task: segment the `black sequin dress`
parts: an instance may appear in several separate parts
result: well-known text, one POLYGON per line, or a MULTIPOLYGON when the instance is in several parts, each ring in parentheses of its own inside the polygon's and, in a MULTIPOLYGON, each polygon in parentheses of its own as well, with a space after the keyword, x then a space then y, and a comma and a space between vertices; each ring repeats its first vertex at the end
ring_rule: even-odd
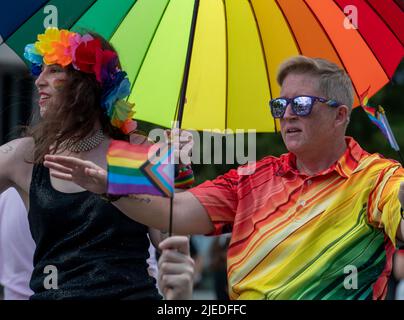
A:
POLYGON ((87 191, 75 193, 63 193, 56 190, 52 187, 48 168, 41 165, 34 165, 29 197, 30 201, 29 219, 30 229, 37 247, 34 256, 34 269, 29 286, 34 292, 32 299, 162 299, 156 288, 155 280, 147 273, 147 264, 149 241, 147 235, 147 227, 128 218, 115 207, 101 199, 99 196, 87 191))

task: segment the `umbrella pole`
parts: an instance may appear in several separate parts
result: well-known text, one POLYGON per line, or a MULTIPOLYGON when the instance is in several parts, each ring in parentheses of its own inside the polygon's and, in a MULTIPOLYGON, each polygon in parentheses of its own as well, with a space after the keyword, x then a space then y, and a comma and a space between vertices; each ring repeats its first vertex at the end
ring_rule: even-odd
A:
POLYGON ((173 202, 174 194, 170 196, 170 210, 169 227, 169 237, 173 236, 172 235, 172 230, 173 214, 173 202))
POLYGON ((181 90, 179 103, 177 116, 177 120, 179 128, 181 128, 183 114, 184 106, 186 98, 186 94, 188 79, 191 60, 193 47, 194 38, 195 34, 197 18, 199 6, 199 0, 195 0, 193 15, 192 19, 190 32, 187 52, 185 65, 184 69, 183 82, 182 80, 181 90))
MULTIPOLYGON (((177 116, 177 121, 174 122, 173 129, 177 126, 177 128, 181 128, 183 113, 184 106, 186 98, 186 94, 190 65, 192 53, 194 39, 196 27, 197 15, 198 15, 199 3, 200 0, 195 0, 195 2, 192 20, 189 38, 187 53, 182 84, 181 86, 181 90, 177 116)), ((173 235, 172 234, 173 210, 173 199, 175 192, 170 198, 170 206, 169 229, 169 236, 173 235)))

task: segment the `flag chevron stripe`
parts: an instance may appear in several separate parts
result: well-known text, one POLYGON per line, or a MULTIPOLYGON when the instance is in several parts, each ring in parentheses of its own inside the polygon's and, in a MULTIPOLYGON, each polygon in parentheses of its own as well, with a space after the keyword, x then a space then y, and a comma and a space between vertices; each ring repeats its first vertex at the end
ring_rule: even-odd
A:
POLYGON ((154 173, 152 169, 153 165, 149 162, 146 162, 141 168, 142 172, 148 177, 150 182, 159 190, 164 194, 169 194, 169 185, 167 189, 167 183, 166 185, 163 177, 159 175, 154 173))
POLYGON ((107 156, 108 170, 108 193, 121 195, 130 194, 147 194, 160 195, 168 197, 172 197, 174 190, 174 166, 171 162, 172 150, 166 145, 158 146, 160 145, 133 145, 127 142, 113 140, 110 145, 107 156), (150 152, 153 146, 155 153, 150 152))
POLYGON ((144 164, 141 169, 148 177, 153 184, 164 194, 168 195, 173 193, 173 185, 169 182, 174 180, 173 165, 171 168, 172 174, 164 172, 168 167, 165 163, 170 163, 171 149, 165 146, 160 149, 160 156, 155 156, 144 164))

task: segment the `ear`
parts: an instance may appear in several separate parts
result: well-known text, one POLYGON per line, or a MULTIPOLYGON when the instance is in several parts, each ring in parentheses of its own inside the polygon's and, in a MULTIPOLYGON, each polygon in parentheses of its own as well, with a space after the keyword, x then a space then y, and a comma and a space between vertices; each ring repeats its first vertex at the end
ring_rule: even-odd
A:
POLYGON ((337 127, 342 126, 346 126, 346 125, 349 120, 349 110, 348 106, 344 105, 338 106, 335 114, 335 126, 337 127))

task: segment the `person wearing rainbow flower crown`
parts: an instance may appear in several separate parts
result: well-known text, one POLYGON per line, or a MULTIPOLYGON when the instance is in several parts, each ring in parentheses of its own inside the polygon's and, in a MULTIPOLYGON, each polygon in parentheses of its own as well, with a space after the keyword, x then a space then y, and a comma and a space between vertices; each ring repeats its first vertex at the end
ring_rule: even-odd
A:
MULTIPOLYGON (((129 95, 130 84, 125 72, 121 70, 117 53, 109 43, 98 35, 87 33, 83 35, 65 30, 50 28, 38 36, 38 42, 26 45, 24 57, 32 63, 32 73, 38 76, 35 83, 38 90, 41 119, 38 123, 27 128, 26 137, 14 140, 0 147, 0 193, 11 187, 16 187, 27 209, 31 233, 36 245, 33 270, 30 286, 34 293, 30 299, 80 299, 103 298, 128 299, 161 299, 154 279, 148 274, 147 265, 149 243, 148 232, 154 239, 156 234, 150 231, 147 227, 128 218, 110 203, 108 198, 103 198, 85 190, 74 183, 52 177, 49 169, 43 166, 45 154, 67 155, 96 163, 101 167, 106 168, 105 154, 111 139, 128 140, 136 128, 136 122, 132 120, 134 106, 123 99, 129 95)), ((193 260, 189 257, 188 237, 173 237, 164 240, 160 245, 166 267, 159 275, 162 292, 170 299, 182 299, 190 297, 192 285, 193 260), (180 275, 175 274, 177 269, 183 271, 180 275)))

